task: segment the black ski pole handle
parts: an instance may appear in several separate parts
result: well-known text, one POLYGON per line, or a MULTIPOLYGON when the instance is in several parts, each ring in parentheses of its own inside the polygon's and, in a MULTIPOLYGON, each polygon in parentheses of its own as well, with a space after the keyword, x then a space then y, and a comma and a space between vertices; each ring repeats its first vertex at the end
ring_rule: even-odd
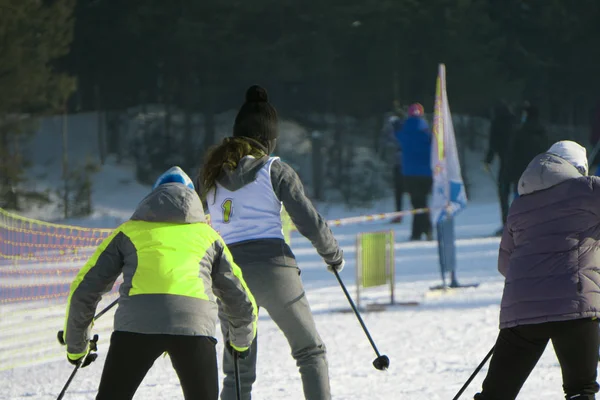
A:
POLYGON ((89 350, 90 352, 94 352, 97 351, 97 343, 99 338, 98 334, 94 334, 93 338, 89 341, 89 350))
POLYGON ((64 340, 64 332, 63 330, 59 330, 57 333, 57 339, 60 344, 64 346, 66 344, 64 340))

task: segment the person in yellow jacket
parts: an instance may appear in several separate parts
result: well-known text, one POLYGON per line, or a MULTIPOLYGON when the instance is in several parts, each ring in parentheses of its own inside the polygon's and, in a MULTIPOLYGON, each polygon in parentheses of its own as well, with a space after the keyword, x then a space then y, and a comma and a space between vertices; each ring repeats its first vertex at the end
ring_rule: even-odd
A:
POLYGON ((82 363, 89 349, 89 334, 97 305, 103 294, 110 291, 119 275, 123 275, 118 304, 114 319, 114 328, 96 399, 101 400, 119 400, 132 399, 138 387, 156 359, 163 353, 168 353, 179 378, 185 399, 218 400, 218 377, 215 344, 218 299, 228 319, 228 350, 245 356, 256 334, 257 307, 255 301, 244 280, 240 269, 235 263, 228 248, 217 232, 207 224, 201 202, 189 177, 178 167, 173 167, 159 177, 151 193, 142 200, 130 219, 117 228, 98 248, 71 284, 63 339, 67 347, 67 358, 73 364, 82 363))

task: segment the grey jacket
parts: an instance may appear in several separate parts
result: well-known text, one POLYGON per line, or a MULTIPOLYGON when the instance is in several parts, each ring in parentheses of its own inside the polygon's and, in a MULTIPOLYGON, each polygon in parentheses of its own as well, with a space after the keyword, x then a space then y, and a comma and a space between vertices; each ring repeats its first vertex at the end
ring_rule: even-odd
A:
MULTIPOLYGON (((271 181, 274 193, 282 203, 299 233, 308 239, 326 263, 334 265, 342 261, 343 253, 338 243, 326 222, 314 207, 310 200, 306 197, 302 183, 296 172, 287 164, 280 160, 275 160, 271 166, 271 181)), ((258 239, 235 244, 230 246, 231 251, 237 261, 246 264, 264 262, 276 265, 296 267, 295 257, 289 246, 283 240, 275 239, 258 239)), ((269 156, 257 159, 248 156, 241 160, 235 170, 225 170, 218 179, 219 184, 231 191, 237 190, 254 181, 261 168, 269 161, 269 156)), ((210 195, 207 202, 211 201, 210 195)))
POLYGON ((158 187, 142 200, 130 220, 121 225, 99 246, 94 254, 78 274, 71 286, 64 332, 68 354, 84 353, 96 307, 103 294, 110 290, 120 274, 124 275, 119 290, 120 297, 114 320, 114 330, 148 334, 165 334, 214 337, 216 332, 217 298, 221 300, 230 325, 230 338, 234 346, 241 349, 249 347, 256 334, 257 308, 253 297, 246 285, 239 267, 234 263, 232 255, 218 234, 206 223, 200 199, 194 191, 179 183, 167 183, 158 187))
POLYGON ((520 177, 518 189, 520 197, 516 199, 511 206, 500 246, 498 268, 505 277, 505 285, 501 304, 500 329, 529 324, 568 320, 600 316, 600 178, 582 176, 577 169, 565 160, 555 155, 544 153, 534 158, 520 177))

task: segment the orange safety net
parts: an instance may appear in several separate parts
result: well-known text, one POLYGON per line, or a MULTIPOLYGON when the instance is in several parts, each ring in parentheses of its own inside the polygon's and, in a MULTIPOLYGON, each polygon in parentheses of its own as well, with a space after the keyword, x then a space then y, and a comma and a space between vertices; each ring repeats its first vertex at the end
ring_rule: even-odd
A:
MULTIPOLYGON (((0 371, 57 360, 65 360, 65 349, 56 341, 56 332, 63 328, 66 303, 71 283, 79 270, 93 253, 98 245, 111 233, 111 229, 99 229, 55 224, 22 217, 0 209, 0 371)), ((112 329, 112 318, 108 316, 95 324, 94 331, 100 333, 105 344, 112 329)), ((117 290, 120 282, 117 281, 111 293, 107 294, 98 306, 99 310, 118 297, 117 290)))
POLYGON ((101 229, 55 224, 22 217, 0 209, 0 304, 12 303, 25 301, 55 299, 68 296, 70 283, 78 271, 91 255, 97 246, 111 233, 111 229, 101 229))

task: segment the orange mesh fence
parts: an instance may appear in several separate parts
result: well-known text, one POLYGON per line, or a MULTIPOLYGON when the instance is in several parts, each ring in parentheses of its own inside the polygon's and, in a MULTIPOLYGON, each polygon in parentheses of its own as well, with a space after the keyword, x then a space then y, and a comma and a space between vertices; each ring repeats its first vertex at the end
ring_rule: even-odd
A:
MULTIPOLYGON (((64 356, 64 349, 56 342, 56 332, 61 329, 64 322, 65 308, 71 282, 79 270, 93 253, 98 245, 111 233, 110 229, 87 228, 49 223, 32 219, 21 217, 0 209, 0 371, 64 356)), ((118 281, 111 293, 106 296, 98 308, 117 297, 118 281)), ((112 318, 108 317, 103 321, 108 333, 112 325, 112 318)))
POLYGON ((21 217, 0 209, 0 304, 11 303, 22 301, 43 300, 68 296, 70 282, 79 269, 87 260, 101 241, 109 235, 112 230, 79 227, 49 223, 21 217))
MULTIPOLYGON (((63 328, 66 302, 72 280, 97 247, 113 230, 89 228, 49 223, 17 216, 0 208, 0 371, 65 358, 64 350, 56 340, 56 332, 63 328)), ((402 215, 426 212, 426 208, 401 212, 360 216, 328 221, 330 225, 335 226, 380 220, 402 215)), ((94 332, 101 336, 100 346, 107 343, 112 327, 112 315, 107 315, 94 323, 94 332)), ((117 298, 120 278, 110 293, 106 295, 98 306, 98 312, 117 298)), ((284 211, 284 229, 288 242, 295 227, 284 211)))

